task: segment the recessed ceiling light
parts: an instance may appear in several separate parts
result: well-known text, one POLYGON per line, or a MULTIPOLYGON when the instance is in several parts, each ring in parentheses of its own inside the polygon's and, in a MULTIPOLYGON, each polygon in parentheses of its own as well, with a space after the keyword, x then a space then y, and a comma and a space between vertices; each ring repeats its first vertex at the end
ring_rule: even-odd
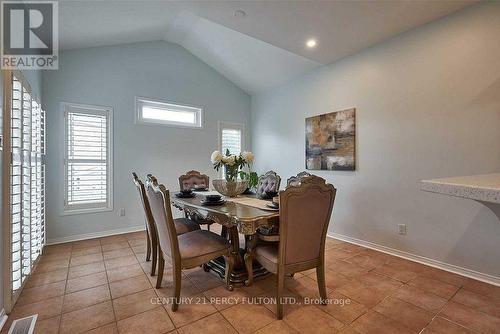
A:
POLYGON ((246 12, 242 10, 238 10, 234 11, 233 15, 236 17, 242 17, 246 16, 246 12))
POLYGON ((307 39, 306 45, 308 48, 312 48, 316 47, 317 43, 318 42, 314 39, 309 39, 308 41, 307 39))

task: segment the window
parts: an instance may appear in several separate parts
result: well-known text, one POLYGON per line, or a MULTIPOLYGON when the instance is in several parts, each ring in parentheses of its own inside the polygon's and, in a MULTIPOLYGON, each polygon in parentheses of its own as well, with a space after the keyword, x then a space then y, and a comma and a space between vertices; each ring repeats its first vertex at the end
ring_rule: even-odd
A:
POLYGON ((239 155, 244 149, 244 124, 231 123, 221 122, 219 124, 220 140, 220 144, 219 142, 221 152, 225 155, 227 148, 231 152, 229 153, 239 155))
POLYGON ((164 101, 136 97, 136 123, 143 124, 151 124, 177 126, 196 128, 202 128, 203 108, 198 107, 176 104, 164 101))
POLYGON ((104 107, 72 104, 64 104, 65 114, 65 183, 64 212, 71 213, 103 211, 112 210, 112 109, 104 107))
POLYGON ((43 158, 45 154, 45 114, 38 102, 33 96, 29 85, 20 72, 7 71, 4 77, 5 93, 5 112, 4 116, 5 128, 5 144, 3 158, 9 167, 3 174, 3 188, 4 200, 3 213, 10 223, 6 227, 10 253, 8 254, 9 266, 6 271, 10 270, 9 284, 10 288, 6 300, 6 308, 10 309, 19 295, 25 282, 41 253, 45 240, 45 166, 43 158))

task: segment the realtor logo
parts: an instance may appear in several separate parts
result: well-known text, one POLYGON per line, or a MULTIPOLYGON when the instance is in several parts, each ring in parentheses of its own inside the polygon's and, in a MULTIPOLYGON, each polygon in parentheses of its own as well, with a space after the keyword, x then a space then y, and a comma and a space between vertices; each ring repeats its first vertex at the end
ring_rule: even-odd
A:
POLYGON ((1 31, 1 69, 58 69, 58 5, 57 1, 1 1, 1 16, 2 20, 1 31))

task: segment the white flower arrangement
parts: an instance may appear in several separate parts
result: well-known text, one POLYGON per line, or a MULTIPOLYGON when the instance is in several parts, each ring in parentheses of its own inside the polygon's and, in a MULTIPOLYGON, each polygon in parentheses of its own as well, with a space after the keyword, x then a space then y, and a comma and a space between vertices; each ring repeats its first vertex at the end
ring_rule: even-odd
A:
POLYGON ((253 153, 248 151, 245 151, 241 153, 242 158, 246 161, 246 163, 250 164, 254 161, 254 157, 253 153))
POLYGON ((214 169, 218 171, 223 167, 225 168, 226 180, 231 181, 235 181, 241 168, 247 165, 249 166, 254 160, 254 156, 252 152, 245 151, 238 155, 230 154, 229 150, 226 150, 226 154, 224 155, 219 151, 214 151, 211 155, 211 161, 214 169))
POLYGON ((211 161, 214 165, 221 162, 223 158, 222 153, 218 151, 214 151, 211 156, 211 161))

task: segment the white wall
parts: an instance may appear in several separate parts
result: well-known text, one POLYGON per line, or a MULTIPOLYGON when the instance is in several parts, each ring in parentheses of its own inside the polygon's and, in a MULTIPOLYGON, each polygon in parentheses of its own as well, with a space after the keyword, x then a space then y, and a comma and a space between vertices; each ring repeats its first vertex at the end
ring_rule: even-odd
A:
POLYGON ((168 188, 178 189, 177 177, 189 170, 196 169, 209 174, 213 179, 216 175, 210 165, 210 154, 218 145, 218 120, 244 123, 249 134, 250 97, 207 65, 181 47, 165 42, 150 42, 61 52, 59 60, 59 70, 44 72, 44 105, 47 112, 48 133, 47 178, 47 230, 49 242, 87 233, 93 233, 143 225, 143 218, 136 192, 131 180, 131 172, 136 171, 143 177, 150 172, 157 176, 168 188), (62 101, 114 107, 114 212, 65 216, 61 215, 63 208, 63 116, 59 105, 62 101), (205 123, 203 129, 186 129, 158 126, 134 125, 134 99, 136 95, 163 99, 205 107, 205 123), (126 208, 126 217, 118 217, 119 208, 126 208))
POLYGON ((498 216, 481 204, 472 201, 419 191, 419 179, 500 172, 500 3, 489 3, 476 6, 409 32, 297 79, 282 87, 252 98, 252 145, 256 158, 256 167, 260 173, 273 168, 284 179, 305 169, 305 117, 353 107, 357 108, 357 168, 356 172, 322 171, 314 172, 337 186, 338 192, 329 231, 356 238, 500 277, 500 210, 495 209, 498 216), (405 237, 397 234, 396 224, 408 224, 408 233, 405 237))

